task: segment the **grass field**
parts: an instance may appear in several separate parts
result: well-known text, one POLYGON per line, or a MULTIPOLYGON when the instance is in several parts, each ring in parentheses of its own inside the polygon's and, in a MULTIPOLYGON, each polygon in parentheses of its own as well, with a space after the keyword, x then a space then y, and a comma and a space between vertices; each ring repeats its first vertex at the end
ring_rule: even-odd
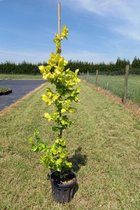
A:
POLYGON ((67 142, 70 156, 73 161, 78 180, 79 188, 73 200, 69 203, 62 206, 54 202, 51 197, 51 190, 50 183, 47 179, 47 170, 38 162, 39 154, 33 153, 28 144, 27 139, 33 132, 35 128, 39 129, 43 138, 50 142, 54 137, 51 132, 50 125, 42 117, 44 112, 47 108, 40 98, 40 94, 44 93, 44 87, 32 95, 15 108, 0 118, 0 209, 3 210, 140 210, 140 123, 140 119, 135 117, 122 106, 117 104, 94 90, 90 84, 90 86, 85 82, 81 82, 80 103, 76 105, 78 110, 75 115, 71 116, 75 123, 64 135, 68 140, 67 142))
POLYGON ((35 79, 39 80, 43 78, 42 77, 41 75, 28 75, 22 74, 24 75, 20 74, 0 74, 0 80, 11 79, 20 80, 25 79, 29 80, 32 79, 37 80, 35 79))
MULTIPOLYGON (((104 88, 105 89, 109 90, 114 94, 118 95, 119 97, 123 98, 124 92, 124 76, 113 76, 99 75, 98 80, 98 85, 104 88)), ((129 75, 128 86, 128 99, 131 100, 140 105, 140 75, 129 75)), ((83 75, 82 78, 85 79, 90 82, 95 84, 96 78, 96 76, 94 75, 90 75, 86 74, 88 75, 83 75)))

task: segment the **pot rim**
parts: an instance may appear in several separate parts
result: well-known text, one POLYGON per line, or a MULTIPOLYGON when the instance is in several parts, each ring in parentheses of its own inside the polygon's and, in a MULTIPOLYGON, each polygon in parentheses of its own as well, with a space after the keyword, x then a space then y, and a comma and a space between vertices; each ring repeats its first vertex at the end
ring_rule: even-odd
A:
POLYGON ((68 183, 62 183, 64 182, 61 183, 54 179, 53 176, 54 175, 56 171, 52 172, 54 173, 51 173, 50 177, 51 183, 58 187, 64 188, 71 187, 76 184, 77 180, 76 178, 76 174, 73 172, 72 171, 70 172, 73 176, 71 180, 73 181, 71 182, 67 184, 68 183))

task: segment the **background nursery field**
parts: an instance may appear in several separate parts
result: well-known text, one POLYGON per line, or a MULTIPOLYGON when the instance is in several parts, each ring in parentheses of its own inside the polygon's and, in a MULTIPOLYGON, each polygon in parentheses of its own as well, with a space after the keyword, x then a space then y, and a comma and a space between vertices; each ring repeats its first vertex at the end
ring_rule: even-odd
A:
MULTIPOLYGON (((98 75, 98 81, 97 85, 101 86, 101 87, 110 91, 114 94, 122 98, 123 98, 124 92, 124 75, 113 76, 109 75, 98 75)), ((128 100, 131 100, 136 103, 140 105, 140 75, 129 75, 128 80, 128 100)), ((88 82, 96 84, 96 75, 90 74, 84 74, 80 76, 82 78, 88 81, 88 82)))
POLYGON ((93 210, 91 209, 100 210, 122 210, 138 210, 140 206, 140 140, 140 119, 135 117, 122 106, 110 100, 101 94, 96 92, 93 87, 82 80, 81 85, 80 102, 77 106, 78 110, 76 114, 72 117, 75 123, 64 135, 69 141, 67 142, 70 153, 69 156, 74 165, 74 171, 77 172, 79 188, 75 195, 74 199, 69 203, 63 206, 52 201, 51 194, 50 184, 47 178, 47 171, 39 162, 37 155, 32 152, 27 140, 36 127, 39 129, 42 136, 47 142, 54 138, 52 132, 48 129, 48 125, 42 117, 46 109, 45 105, 39 96, 44 93, 45 89, 44 87, 29 97, 5 115, 1 115, 0 122, 0 187, 0 210, 21 210, 25 209, 34 210, 93 210))

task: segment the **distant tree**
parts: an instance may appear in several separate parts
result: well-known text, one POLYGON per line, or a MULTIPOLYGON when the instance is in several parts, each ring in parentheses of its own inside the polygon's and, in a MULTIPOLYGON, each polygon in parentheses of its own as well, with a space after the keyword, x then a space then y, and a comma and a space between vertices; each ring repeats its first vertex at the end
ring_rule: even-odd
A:
POLYGON ((132 62, 132 67, 135 68, 140 68, 140 59, 135 56, 132 62))
POLYGON ((120 59, 119 56, 116 62, 116 67, 119 68, 125 68, 126 65, 131 63, 129 62, 131 61, 124 59, 120 59))

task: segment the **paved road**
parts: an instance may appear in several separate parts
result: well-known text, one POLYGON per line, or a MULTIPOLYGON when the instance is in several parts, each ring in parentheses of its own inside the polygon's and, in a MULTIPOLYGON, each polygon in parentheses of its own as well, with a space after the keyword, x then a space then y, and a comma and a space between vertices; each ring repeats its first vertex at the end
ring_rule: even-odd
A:
POLYGON ((8 95, 4 95, 0 96, 0 110, 1 110, 15 102, 19 99, 21 98, 29 92, 36 88, 45 82, 46 81, 38 80, 0 80, 0 86, 7 87, 11 88, 12 89, 12 93, 8 95))

